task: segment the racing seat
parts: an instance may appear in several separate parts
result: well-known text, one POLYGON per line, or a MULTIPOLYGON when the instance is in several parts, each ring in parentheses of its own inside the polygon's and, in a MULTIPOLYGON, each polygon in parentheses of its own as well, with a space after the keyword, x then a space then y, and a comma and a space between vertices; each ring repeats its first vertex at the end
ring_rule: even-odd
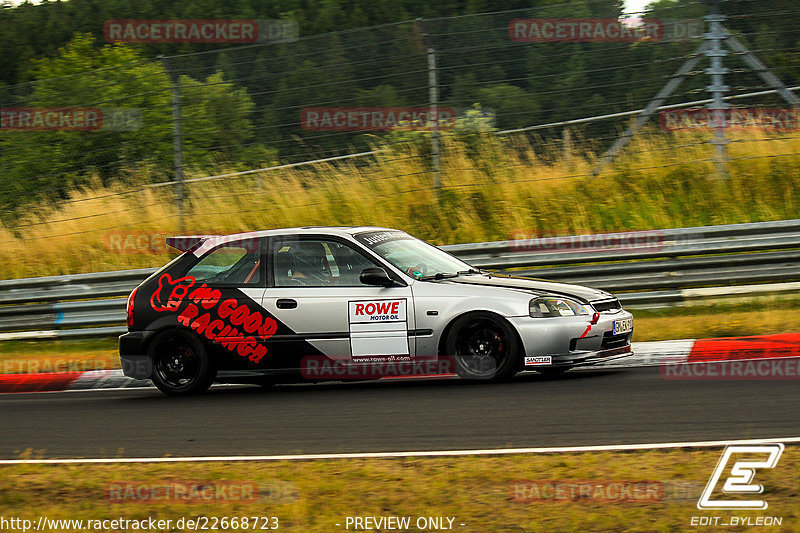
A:
POLYGON ((285 251, 276 253, 275 258, 275 268, 274 266, 275 282, 275 286, 287 286, 291 285, 291 281, 294 264, 292 250, 285 251))

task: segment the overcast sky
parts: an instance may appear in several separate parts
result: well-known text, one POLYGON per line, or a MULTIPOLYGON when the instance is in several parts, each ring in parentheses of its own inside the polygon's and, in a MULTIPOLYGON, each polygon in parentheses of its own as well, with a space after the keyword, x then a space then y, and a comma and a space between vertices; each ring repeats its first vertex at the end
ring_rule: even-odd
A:
POLYGON ((625 0, 626 12, 632 13, 635 12, 643 12, 647 4, 651 3, 654 0, 625 0))

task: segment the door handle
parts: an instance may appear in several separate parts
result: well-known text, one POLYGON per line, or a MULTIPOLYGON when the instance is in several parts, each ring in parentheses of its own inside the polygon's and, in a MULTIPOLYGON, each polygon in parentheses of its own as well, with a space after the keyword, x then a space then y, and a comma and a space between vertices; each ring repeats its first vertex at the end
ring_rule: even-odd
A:
POLYGON ((293 299, 278 299, 276 303, 277 308, 282 309, 293 309, 297 307, 297 301, 293 299))

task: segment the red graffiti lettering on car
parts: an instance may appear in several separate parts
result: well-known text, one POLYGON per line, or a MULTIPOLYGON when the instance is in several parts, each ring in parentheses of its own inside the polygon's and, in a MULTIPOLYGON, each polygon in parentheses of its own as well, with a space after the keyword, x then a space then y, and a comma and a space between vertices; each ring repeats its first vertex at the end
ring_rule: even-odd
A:
POLYGON ((151 304, 156 311, 178 311, 185 297, 189 302, 177 317, 178 323, 204 337, 221 345, 231 352, 247 358, 254 363, 259 363, 269 350, 259 342, 271 338, 277 332, 277 322, 272 318, 252 309, 245 303, 233 298, 223 299, 221 290, 209 288, 205 283, 189 294, 189 289, 195 284, 195 279, 189 275, 173 282, 169 274, 164 274, 159 280, 159 287, 151 298, 151 304), (169 287, 173 288, 166 302, 162 301, 162 290, 166 291, 169 287))
POLYGON ((184 277, 173 281, 169 273, 165 273, 158 279, 158 287, 152 295, 150 300, 152 309, 158 312, 167 311, 177 311, 184 298, 188 292, 189 288, 193 286, 195 279, 190 276, 184 277), (165 300, 165 295, 168 291, 169 293, 165 300))

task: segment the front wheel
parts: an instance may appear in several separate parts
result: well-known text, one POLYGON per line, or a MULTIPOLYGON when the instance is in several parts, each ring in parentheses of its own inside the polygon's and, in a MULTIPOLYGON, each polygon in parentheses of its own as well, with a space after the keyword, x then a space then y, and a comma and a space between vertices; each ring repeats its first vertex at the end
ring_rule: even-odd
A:
POLYGON ((454 356, 457 375, 463 379, 474 381, 501 381, 509 378, 517 371, 517 363, 520 350, 519 342, 516 334, 510 325, 497 315, 485 312, 481 312, 462 316, 454 323, 447 338, 446 345, 447 355, 454 356))
POLYGON ((149 351, 153 367, 152 381, 157 388, 167 395, 184 395, 201 393, 207 390, 213 381, 215 373, 212 368, 207 351, 201 342, 191 333, 176 329, 162 332, 154 339, 149 351))

